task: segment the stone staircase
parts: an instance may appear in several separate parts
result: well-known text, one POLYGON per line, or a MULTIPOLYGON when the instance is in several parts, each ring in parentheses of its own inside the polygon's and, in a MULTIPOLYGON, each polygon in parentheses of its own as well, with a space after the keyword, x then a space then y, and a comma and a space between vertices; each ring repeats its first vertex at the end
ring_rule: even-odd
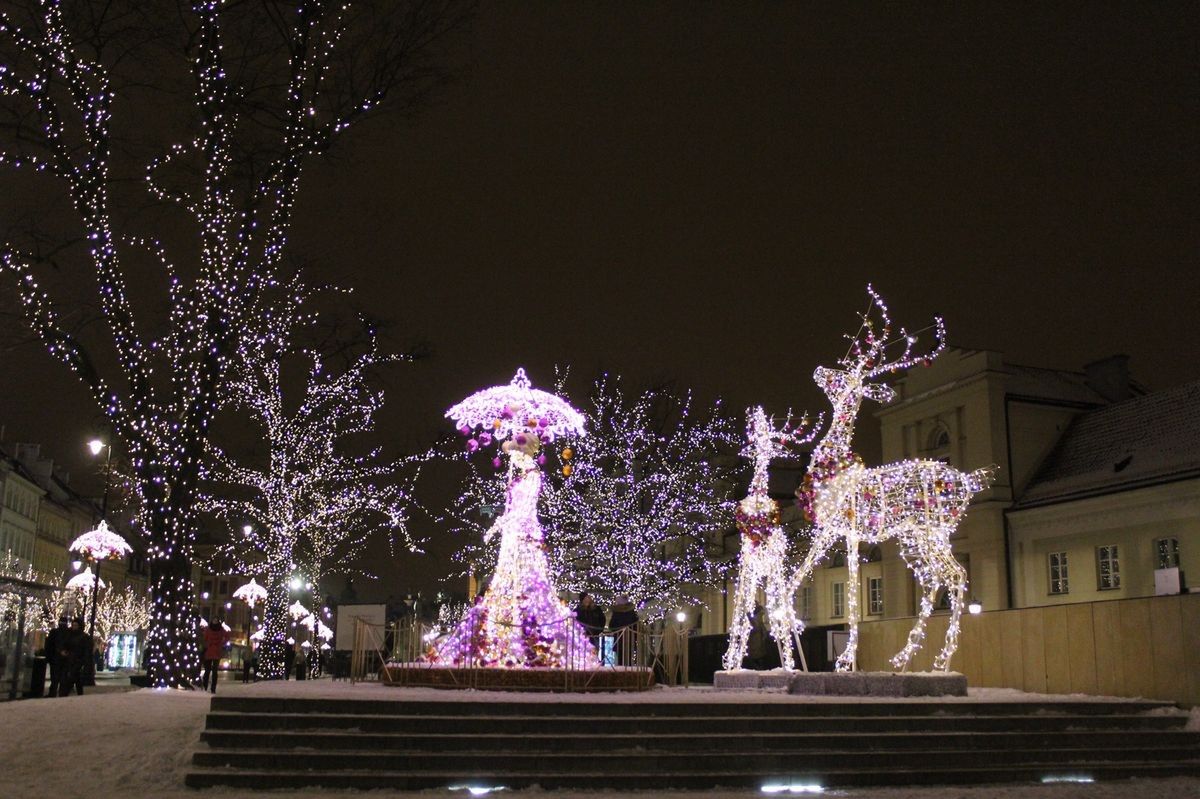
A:
POLYGON ((1166 703, 1099 701, 1048 703, 879 701, 818 702, 642 701, 457 701, 351 700, 216 696, 185 782, 191 787, 230 786, 246 790, 312 787, 408 790, 456 787, 640 789, 694 789, 716 787, 900 785, 1091 780, 1200 775, 1200 733, 1184 730, 1187 717, 1166 703))

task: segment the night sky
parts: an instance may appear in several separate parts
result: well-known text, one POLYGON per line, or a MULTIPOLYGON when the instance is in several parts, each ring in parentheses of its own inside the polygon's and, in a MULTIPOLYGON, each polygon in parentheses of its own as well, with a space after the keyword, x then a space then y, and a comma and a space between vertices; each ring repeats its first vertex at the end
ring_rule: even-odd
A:
MULTIPOLYGON (((295 243, 321 277, 355 287, 360 308, 393 321, 393 341, 428 340, 434 356, 417 364, 392 367, 382 427, 390 451, 421 445, 448 429, 443 410, 480 386, 506 381, 523 364, 536 384, 550 385, 555 364, 572 365, 578 391, 599 368, 621 373, 634 384, 670 378, 738 411, 748 405, 825 409, 809 378, 814 366, 837 358, 874 281, 899 322, 922 327, 935 312, 945 314, 951 344, 999 350, 1017 362, 1072 369, 1111 353, 1128 353, 1135 376, 1153 390, 1200 377, 1197 199, 1200 79, 1197 4, 829 4, 558 3, 486 3, 462 45, 456 80, 415 118, 384 118, 356 132, 342 157, 308 171, 295 243)), ((0 417, 6 441, 40 441, 88 487, 83 442, 95 417, 82 388, 40 348, 0 352, 0 417)), ((456 542, 424 520, 416 530, 432 538, 429 556, 397 561, 365 595, 433 586, 456 542)))

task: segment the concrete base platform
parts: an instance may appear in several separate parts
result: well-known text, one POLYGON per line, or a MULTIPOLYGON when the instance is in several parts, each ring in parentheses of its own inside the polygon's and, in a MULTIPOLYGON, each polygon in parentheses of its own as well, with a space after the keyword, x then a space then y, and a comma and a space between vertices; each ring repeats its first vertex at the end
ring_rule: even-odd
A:
POLYGON ((385 666, 381 674, 381 680, 385 685, 434 688, 546 692, 611 691, 644 691, 654 686, 654 674, 648 670, 609 668, 590 670, 572 670, 545 668, 510 669, 496 668, 461 668, 420 664, 392 663, 385 666))
POLYGON ((771 690, 785 692, 789 689, 790 682, 797 672, 791 672, 780 669, 766 671, 740 670, 718 671, 714 673, 713 686, 715 690, 771 690))
POLYGON ((937 673, 844 672, 797 672, 792 674, 788 689, 790 694, 811 695, 888 697, 967 696, 967 681, 965 675, 953 672, 937 673))

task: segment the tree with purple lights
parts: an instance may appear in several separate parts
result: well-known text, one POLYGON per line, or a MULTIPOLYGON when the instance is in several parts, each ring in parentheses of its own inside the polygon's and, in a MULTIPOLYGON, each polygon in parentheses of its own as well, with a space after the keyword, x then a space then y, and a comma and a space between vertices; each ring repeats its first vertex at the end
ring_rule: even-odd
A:
MULTIPOLYGON (((289 4, 204 0, 170 7, 124 0, 103 4, 25 0, 0 10, 0 116, 4 121, 0 163, 63 188, 75 214, 40 220, 36 228, 0 243, 0 273, 12 278, 27 322, 51 353, 80 377, 128 454, 139 507, 138 526, 148 543, 154 605, 148 639, 150 680, 157 686, 188 686, 198 672, 192 569, 200 475, 218 402, 243 336, 285 256, 304 167, 336 145, 347 130, 381 106, 414 106, 437 84, 442 73, 433 65, 446 38, 471 13, 471 3, 297 0, 289 4), (62 294, 47 289, 63 266, 83 268, 94 276, 100 325, 81 331, 66 321, 62 294), (139 174, 163 213, 130 212, 142 202, 129 195, 130 176, 139 174), (190 242, 193 249, 169 255, 166 241, 190 242)), ((14 184, 8 190, 29 196, 29 183, 14 184)))
POLYGON ((385 461, 378 447, 359 455, 350 454, 356 438, 373 433, 377 414, 383 404, 383 391, 369 387, 370 376, 379 366, 405 358, 380 354, 375 328, 367 326, 361 350, 343 367, 332 365, 321 352, 302 348, 297 341, 317 317, 306 309, 310 291, 295 279, 256 323, 256 333, 245 337, 238 351, 234 374, 224 393, 226 408, 247 413, 261 431, 268 455, 261 463, 233 457, 213 444, 201 506, 228 524, 232 539, 226 549, 244 573, 265 573, 264 630, 260 671, 269 678, 282 678, 288 626, 289 580, 298 575, 305 584, 317 585, 326 574, 348 569, 373 534, 386 532, 393 547, 397 540, 411 551, 416 549, 407 527, 416 464, 421 457, 385 461), (301 392, 288 390, 284 366, 294 357, 309 362, 301 392))
MULTIPOLYGON (((593 594, 601 604, 612 604, 619 595, 627 595, 646 618, 656 618, 684 604, 696 604, 703 589, 718 585, 732 565, 723 555, 723 535, 734 527, 734 488, 743 467, 737 456, 741 444, 735 421, 724 414, 719 402, 703 412, 695 412, 691 395, 664 387, 648 390, 630 399, 618 381, 604 376, 596 381, 585 408, 589 434, 561 453, 564 467, 548 477, 539 508, 552 574, 559 588, 593 594)), ((476 509, 494 506, 499 494, 496 478, 480 467, 470 476, 456 506, 461 530, 480 528, 476 509)), ((463 556, 485 573, 495 558, 495 546, 484 543, 469 548, 463 556)))
MULTIPOLYGON (((546 463, 545 449, 567 435, 585 440, 583 416, 558 396, 534 389, 521 368, 508 385, 481 390, 446 412, 467 438, 467 447, 472 453, 498 442, 507 461, 504 509, 483 537, 497 542, 499 551, 489 586, 450 635, 428 658, 438 664, 493 668, 573 667, 594 668, 600 664, 595 650, 567 605, 560 600, 550 571, 537 507, 543 483, 540 467, 546 463)), ((499 455, 494 462, 497 468, 504 464, 499 455)))

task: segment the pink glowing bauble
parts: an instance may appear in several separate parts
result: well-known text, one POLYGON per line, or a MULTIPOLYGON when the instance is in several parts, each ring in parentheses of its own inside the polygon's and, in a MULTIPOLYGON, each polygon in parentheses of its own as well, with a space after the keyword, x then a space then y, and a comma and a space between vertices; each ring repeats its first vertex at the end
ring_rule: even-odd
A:
POLYGON ((478 450, 480 445, 478 441, 474 439, 468 439, 466 446, 468 452, 473 453, 478 450))
POLYGON ((537 459, 537 463, 540 465, 545 465, 546 461, 546 457, 545 454, 540 454, 537 459))
POLYGON ((491 434, 484 432, 479 435, 478 439, 481 446, 489 446, 492 442, 492 438, 491 434))
POLYGON ((513 418, 513 413, 511 409, 506 406, 501 412, 501 417, 506 420, 509 420, 513 418))
POLYGON ((518 434, 515 439, 515 442, 518 446, 523 447, 527 444, 528 438, 523 434, 518 434))
POLYGON ((502 464, 501 458, 497 457, 492 460, 493 467, 497 469, 501 468, 502 464))
POLYGON ((469 427, 465 425, 463 425, 458 428, 458 431, 464 436, 469 436, 471 431, 469 427))
POLYGON ((548 425, 548 421, 545 417, 538 419, 538 427, 544 429, 548 425))

